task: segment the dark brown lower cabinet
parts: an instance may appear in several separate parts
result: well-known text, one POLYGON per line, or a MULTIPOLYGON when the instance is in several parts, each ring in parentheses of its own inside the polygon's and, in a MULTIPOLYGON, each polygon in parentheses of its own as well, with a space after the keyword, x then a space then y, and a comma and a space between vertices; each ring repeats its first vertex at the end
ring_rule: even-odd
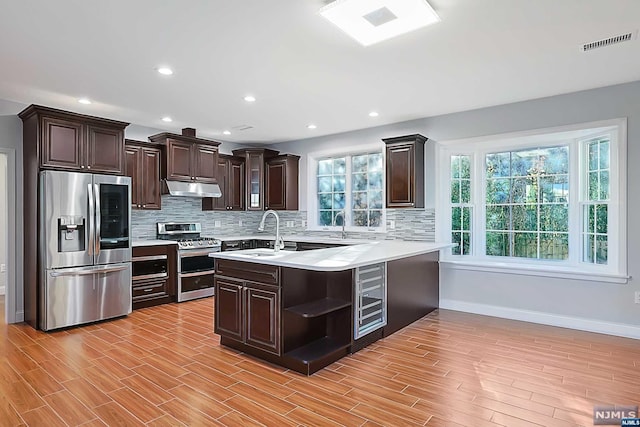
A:
POLYGON ((224 339, 232 340, 237 345, 245 346, 275 355, 280 355, 281 345, 280 298, 279 267, 222 260, 216 260, 216 273, 214 277, 215 291, 215 299, 214 332, 218 334, 224 339), (270 283, 256 282, 256 278, 262 278, 270 283))
POLYGON ((177 244, 168 244, 170 245, 139 246, 133 247, 132 266, 133 271, 132 282, 132 308, 136 309, 163 304, 175 301, 177 285, 177 244))

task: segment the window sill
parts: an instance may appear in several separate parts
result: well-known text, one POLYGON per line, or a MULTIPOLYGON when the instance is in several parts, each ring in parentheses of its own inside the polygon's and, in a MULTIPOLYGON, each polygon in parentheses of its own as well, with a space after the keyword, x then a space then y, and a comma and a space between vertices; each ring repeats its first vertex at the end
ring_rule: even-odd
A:
POLYGON ((454 270, 464 270, 508 274, 546 277, 575 280, 601 282, 619 284, 627 284, 631 277, 629 276, 612 273, 595 272, 568 268, 561 268, 550 266, 537 266, 487 261, 461 261, 448 259, 440 261, 441 267, 454 270))

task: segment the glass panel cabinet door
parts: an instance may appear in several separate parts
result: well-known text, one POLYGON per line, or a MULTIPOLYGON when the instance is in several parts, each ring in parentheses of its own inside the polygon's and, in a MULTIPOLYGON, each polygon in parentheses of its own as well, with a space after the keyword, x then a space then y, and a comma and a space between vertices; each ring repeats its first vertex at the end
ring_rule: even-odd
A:
POLYGON ((354 311, 354 338, 357 339, 386 325, 387 321, 387 302, 386 279, 386 262, 372 265, 360 267, 356 270, 356 308, 354 311))

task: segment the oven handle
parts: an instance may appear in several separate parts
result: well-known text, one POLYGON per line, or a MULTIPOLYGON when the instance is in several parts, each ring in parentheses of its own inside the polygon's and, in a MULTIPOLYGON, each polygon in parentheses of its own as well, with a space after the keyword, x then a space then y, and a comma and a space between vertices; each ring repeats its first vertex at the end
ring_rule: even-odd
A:
POLYGON ((159 273, 144 275, 134 276, 132 277, 132 281, 143 280, 161 278, 166 278, 168 277, 168 273, 164 272, 166 273, 159 273))
POLYGON ((214 270, 206 270, 208 271, 204 271, 189 273, 180 273, 179 276, 182 277, 188 278, 191 277, 195 277, 199 276, 210 275, 214 274, 214 270))
POLYGON ((208 255, 208 254, 221 251, 218 249, 220 248, 210 248, 210 249, 199 251, 188 251, 180 252, 180 258, 208 255))
POLYGON ((147 256, 133 257, 132 260, 134 262, 150 261, 159 260, 165 260, 168 258, 167 255, 157 255, 153 256, 147 256))

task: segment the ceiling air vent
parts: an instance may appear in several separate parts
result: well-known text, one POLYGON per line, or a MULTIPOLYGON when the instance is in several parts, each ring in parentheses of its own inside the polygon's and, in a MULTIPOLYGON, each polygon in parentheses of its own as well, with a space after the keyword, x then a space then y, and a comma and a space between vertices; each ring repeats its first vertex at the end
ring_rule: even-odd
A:
POLYGON ((240 125, 232 127, 233 130, 238 131, 245 131, 251 129, 253 129, 253 126, 248 125, 244 124, 242 125, 240 125))
POLYGON ((638 30, 618 35, 604 39, 591 42, 585 43, 580 46, 580 51, 585 52, 599 48, 605 47, 616 44, 628 41, 634 40, 637 35, 637 31, 638 30))

